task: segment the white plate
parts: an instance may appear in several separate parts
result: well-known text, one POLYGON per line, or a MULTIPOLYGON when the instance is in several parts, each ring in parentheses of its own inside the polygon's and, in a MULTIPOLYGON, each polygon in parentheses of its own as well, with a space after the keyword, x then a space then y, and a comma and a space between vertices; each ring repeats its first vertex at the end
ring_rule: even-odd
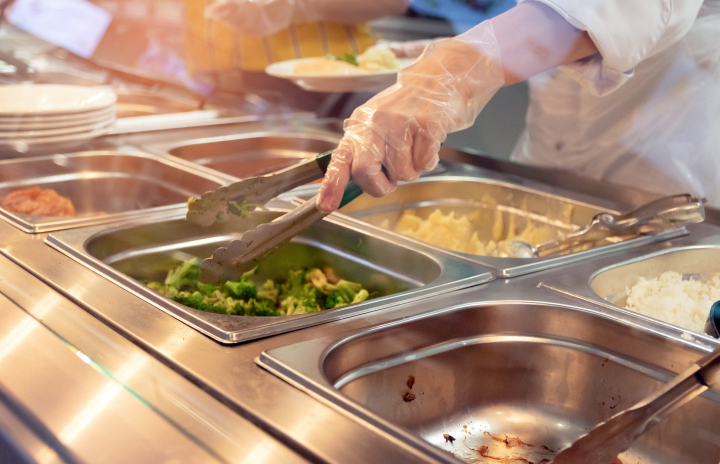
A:
POLYGON ((76 117, 56 118, 49 118, 39 120, 33 119, 11 119, 5 120, 0 117, 0 136, 7 131, 23 131, 46 130, 93 124, 108 120, 115 117, 115 112, 114 107, 110 109, 95 113, 91 116, 85 116, 81 118, 76 117))
MULTIPOLYGON (((306 90, 320 92, 375 92, 383 90, 396 82, 397 71, 369 72, 364 74, 344 75, 318 74, 294 74, 295 64, 314 60, 318 58, 305 58, 303 59, 291 60, 274 63, 266 67, 266 73, 272 76, 289 80, 306 90)), ((413 63, 415 59, 400 59, 400 67, 403 68, 413 63)))
POLYGON ((77 134, 63 135, 52 137, 39 137, 32 139, 16 139, 12 141, 6 140, 0 141, 0 149, 10 148, 23 153, 22 146, 23 144, 31 148, 68 142, 83 141, 90 140, 105 134, 110 130, 111 124, 106 125, 108 126, 93 131, 81 132, 77 134))
POLYGON ((95 87, 48 84, 41 84, 37 85, 8 85, 0 86, 0 114, 8 116, 76 114, 96 110, 104 109, 114 104, 117 98, 111 88, 102 86, 95 87))
POLYGON ((114 114, 100 121, 89 124, 78 125, 52 129, 38 130, 4 131, 0 131, 0 142, 19 139, 32 139, 40 137, 51 137, 74 134, 84 132, 90 132, 105 128, 113 124, 115 120, 114 114))

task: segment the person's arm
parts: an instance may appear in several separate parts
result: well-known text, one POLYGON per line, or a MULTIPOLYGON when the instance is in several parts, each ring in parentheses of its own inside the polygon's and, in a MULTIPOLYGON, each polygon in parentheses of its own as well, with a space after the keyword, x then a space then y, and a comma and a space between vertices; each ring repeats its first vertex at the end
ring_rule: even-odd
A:
POLYGON ((326 21, 344 24, 356 24, 365 22, 388 15, 401 14, 407 9, 407 0, 246 0, 216 0, 216 2, 208 7, 205 12, 208 18, 228 24, 242 34, 251 35, 270 35, 288 27, 292 24, 297 23, 320 21, 326 21))
POLYGON ((491 20, 492 22, 499 47, 504 71, 505 85, 511 85, 522 81, 548 70, 598 53, 598 49, 587 33, 574 27, 551 8, 541 3, 533 2, 524 2, 491 20))
POLYGON ((351 175, 365 192, 374 196, 382 196, 394 190, 398 181, 413 181, 423 172, 433 169, 438 161, 438 151, 447 134, 470 126, 484 106, 499 88, 522 80, 544 71, 598 53, 586 33, 575 28, 553 10, 541 4, 529 2, 519 5, 455 38, 439 40, 431 44, 414 64, 398 73, 397 83, 360 106, 345 123, 345 133, 335 152, 320 190, 318 206, 324 213, 336 210, 351 175))

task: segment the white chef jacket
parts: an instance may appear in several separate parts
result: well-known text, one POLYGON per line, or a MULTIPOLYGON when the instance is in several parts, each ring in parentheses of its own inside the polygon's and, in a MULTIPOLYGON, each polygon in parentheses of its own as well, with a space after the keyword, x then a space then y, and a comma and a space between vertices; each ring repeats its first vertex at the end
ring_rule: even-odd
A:
POLYGON ((527 127, 511 155, 514 161, 569 170, 584 176, 664 194, 691 193, 707 198, 711 205, 720 206, 720 0, 592 0, 528 0, 541 2, 552 8, 577 28, 587 31, 601 53, 530 79, 530 103, 527 116, 527 127))

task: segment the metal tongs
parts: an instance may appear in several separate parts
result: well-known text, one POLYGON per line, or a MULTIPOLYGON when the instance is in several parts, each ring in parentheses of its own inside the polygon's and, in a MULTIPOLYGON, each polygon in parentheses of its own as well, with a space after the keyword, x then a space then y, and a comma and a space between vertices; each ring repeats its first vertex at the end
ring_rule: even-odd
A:
POLYGON ((511 254, 516 257, 544 257, 561 254, 577 246, 597 241, 611 237, 622 237, 642 235, 652 235, 664 230, 681 227, 688 224, 703 222, 705 218, 703 201, 686 194, 665 197, 646 204, 628 213, 617 215, 609 213, 600 213, 594 216, 589 225, 562 238, 550 240, 535 246, 522 241, 512 241, 511 246, 511 254))
POLYGON ((273 198, 294 188, 323 178, 330 162, 333 150, 318 155, 314 158, 270 174, 246 179, 204 194, 198 199, 191 199, 188 204, 187 220, 206 227, 216 223, 225 222, 234 215, 243 215, 268 202, 273 198))
POLYGON ((618 414, 595 428, 556 456, 551 464, 609 464, 614 462, 620 453, 627 451, 637 438, 675 411, 711 387, 720 384, 720 347, 698 361, 668 384, 660 391, 637 404, 631 408, 618 414))
MULTIPOLYGON (((316 158, 268 175, 247 179, 205 194, 200 199, 188 201, 187 219, 203 226, 209 226, 216 222, 225 222, 233 215, 243 216, 280 194, 299 186, 323 178, 331 158, 332 151, 318 155, 316 158)), ((218 284, 228 280, 234 280, 257 265, 260 260, 302 231, 327 215, 316 208, 316 196, 295 209, 269 223, 259 225, 254 229, 245 232, 240 239, 231 241, 227 247, 217 248, 212 257, 201 261, 199 281, 208 284, 218 284)), ((345 205, 363 193, 359 186, 351 180, 346 187, 340 207, 345 205)))

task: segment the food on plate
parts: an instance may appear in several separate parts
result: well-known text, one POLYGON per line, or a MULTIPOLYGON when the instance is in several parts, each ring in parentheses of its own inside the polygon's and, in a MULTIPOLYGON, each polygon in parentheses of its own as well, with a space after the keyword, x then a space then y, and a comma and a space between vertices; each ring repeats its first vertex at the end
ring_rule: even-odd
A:
MULTIPOLYGON (((484 256, 503 257, 513 257, 511 242, 515 240, 524 241, 534 245, 555 238, 559 233, 547 226, 538 226, 532 221, 528 221, 526 227, 519 232, 515 222, 515 215, 511 215, 506 234, 503 238, 504 223, 502 210, 495 210, 495 217, 492 227, 493 239, 482 242, 479 238, 478 230, 486 225, 480 222, 480 211, 455 218, 454 212, 444 214, 437 208, 426 220, 418 216, 414 210, 406 210, 392 229, 396 232, 438 246, 458 252, 484 256)), ((389 221, 385 220, 379 225, 383 228, 390 229, 389 221)))
POLYGON ((700 333, 704 331, 705 324, 711 305, 720 299, 720 276, 715 276, 706 281, 691 279, 684 279, 680 273, 670 271, 662 273, 658 278, 648 279, 640 277, 637 284, 627 288, 627 299, 626 308, 657 319, 700 333))
POLYGON ((366 74, 369 72, 356 65, 351 64, 345 61, 338 60, 333 58, 319 58, 311 60, 305 61, 295 64, 293 71, 295 75, 313 75, 317 74, 338 75, 347 75, 366 74))
POLYGON ((373 47, 358 55, 348 53, 340 57, 330 56, 304 61, 296 64, 293 70, 294 74, 299 75, 312 75, 316 74, 343 75, 368 74, 367 73, 393 71, 399 69, 399 61, 395 55, 387 48, 373 47))
POLYGON ((41 189, 36 186, 32 188, 14 191, 10 193, 0 200, 0 207, 12 212, 31 215, 43 216, 66 217, 76 216, 75 208, 70 200, 60 195, 56 191, 49 189, 41 189))
POLYGON ((398 70, 400 66, 399 60, 392 51, 386 48, 378 47, 371 47, 362 54, 357 57, 357 65, 361 68, 371 72, 380 72, 398 70))
POLYGON ((183 262, 177 267, 169 271, 164 282, 148 282, 146 286, 179 303, 199 310, 222 314, 252 316, 280 316, 305 314, 359 303, 369 298, 369 292, 360 284, 336 278, 333 269, 290 270, 285 281, 266 280, 263 284, 258 286, 253 280, 257 267, 241 276, 238 281, 228 281, 218 286, 204 284, 198 281, 200 270, 198 258, 194 258, 183 262))

